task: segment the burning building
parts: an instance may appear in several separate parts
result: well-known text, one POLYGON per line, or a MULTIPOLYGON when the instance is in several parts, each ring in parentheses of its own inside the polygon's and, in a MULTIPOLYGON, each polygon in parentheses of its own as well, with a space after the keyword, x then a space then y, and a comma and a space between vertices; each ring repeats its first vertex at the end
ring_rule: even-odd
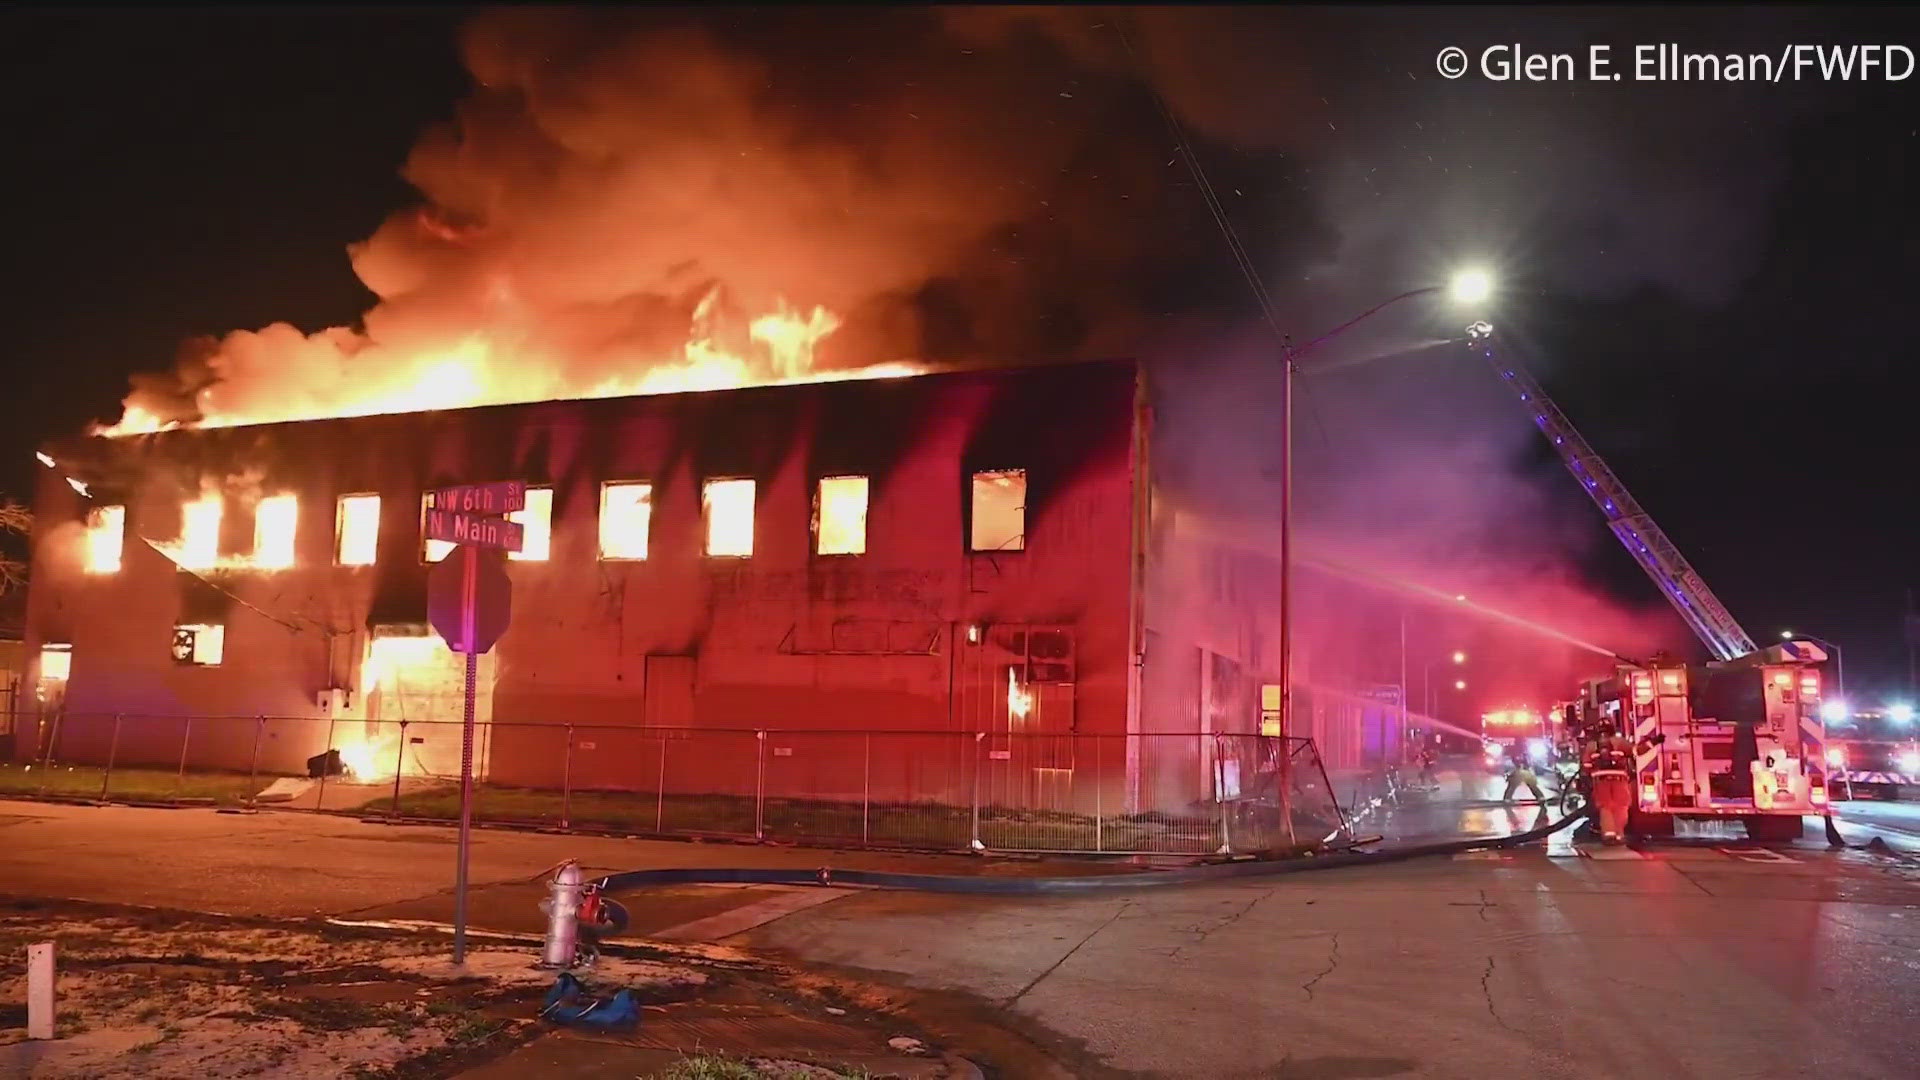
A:
MULTIPOLYGON (((289 772, 329 745, 361 776, 456 770, 462 664, 426 626, 427 573, 448 547, 423 535, 424 493, 452 483, 526 480, 525 547, 507 562, 514 585, 512 625, 480 667, 481 770, 494 783, 595 785, 617 787, 635 769, 630 740, 677 732, 885 732, 864 771, 904 796, 936 794, 918 760, 929 735, 983 741, 982 756, 1023 784, 1096 780, 1106 805, 1143 807, 1212 793, 1210 734, 1261 732, 1277 733, 1273 613, 1267 593, 1203 580, 1228 566, 1155 498, 1148 382, 1136 363, 1093 362, 96 436, 49 447, 37 511, 28 644, 60 686, 63 756, 141 758, 144 739, 204 766, 289 772), (1099 765, 1085 759, 1088 737, 1105 737, 1099 765)), ((813 764, 824 788, 841 782, 825 760, 813 764)))

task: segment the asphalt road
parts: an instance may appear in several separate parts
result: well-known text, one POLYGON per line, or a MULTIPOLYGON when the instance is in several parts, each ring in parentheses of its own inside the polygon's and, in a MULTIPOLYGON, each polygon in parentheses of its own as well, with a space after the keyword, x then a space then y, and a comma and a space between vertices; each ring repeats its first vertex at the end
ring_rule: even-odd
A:
POLYGON ((1890 844, 1920 850, 1920 801, 1894 802, 1859 800, 1836 804, 1836 814, 1847 827, 1843 831, 1852 839, 1856 833, 1861 836, 1880 836, 1890 844))
MULTIPOLYGON (((1024 899, 756 888, 663 890, 630 897, 636 933, 747 946, 811 964, 963 996, 1074 1056, 1076 1076, 1360 1078, 1373 1077, 1884 1077, 1911 1074, 1920 1043, 1920 859, 1900 851, 1828 850, 1818 834, 1786 850, 1711 839, 1632 851, 1543 848, 1109 896, 1024 899)), ((453 832, 287 813, 253 815, 0 802, 0 892, 250 914, 446 921, 453 832)), ((538 928, 536 876, 566 856, 598 869, 701 865, 862 866, 935 873, 983 869, 980 859, 602 839, 482 830, 474 846, 475 926, 520 932, 538 928)), ((1455 814, 1481 810, 1530 822, 1537 809, 1456 806, 1455 814)), ((1894 824, 1847 824, 1853 841, 1894 824)))

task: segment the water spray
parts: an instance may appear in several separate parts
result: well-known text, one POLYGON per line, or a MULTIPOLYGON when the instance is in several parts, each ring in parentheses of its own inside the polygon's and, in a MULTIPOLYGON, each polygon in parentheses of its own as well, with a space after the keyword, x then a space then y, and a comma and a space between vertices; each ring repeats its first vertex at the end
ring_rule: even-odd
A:
POLYGON ((1464 607, 1484 616, 1625 664, 1635 664, 1632 660, 1601 646, 1583 640, 1543 624, 1472 601, 1462 594, 1452 594, 1419 583, 1407 581, 1376 572, 1352 567, 1312 553, 1297 555, 1298 562, 1335 575, 1401 592, 1448 606, 1464 607))

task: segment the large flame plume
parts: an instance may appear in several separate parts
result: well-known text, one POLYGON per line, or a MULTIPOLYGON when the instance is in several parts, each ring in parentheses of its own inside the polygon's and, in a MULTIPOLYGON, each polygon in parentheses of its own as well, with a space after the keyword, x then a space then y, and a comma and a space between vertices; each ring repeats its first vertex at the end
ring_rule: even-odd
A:
MULTIPOLYGON (((1153 282, 1176 272, 1170 242, 1216 255, 1216 241, 1164 206, 1176 194, 1163 163, 1164 136, 1126 51, 1103 14, 1030 20, 966 11, 756 12, 752 18, 708 17, 681 10, 488 10, 468 24, 460 46, 475 87, 452 120, 426 131, 402 169, 422 198, 350 250, 353 271, 378 300, 357 326, 308 331, 283 323, 190 342, 169 373, 138 376, 112 434, 541 400, 726 388, 754 383, 910 374, 947 361, 1032 361, 1131 352, 1153 282)), ((1181 107, 1206 108, 1163 68, 1183 50, 1160 50, 1146 63, 1181 107)))

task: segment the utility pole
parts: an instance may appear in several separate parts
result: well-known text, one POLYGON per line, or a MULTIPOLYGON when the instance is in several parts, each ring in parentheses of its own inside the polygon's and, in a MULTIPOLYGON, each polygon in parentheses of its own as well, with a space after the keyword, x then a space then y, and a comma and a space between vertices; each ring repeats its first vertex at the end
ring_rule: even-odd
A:
POLYGON ((1916 687, 1920 682, 1916 677, 1916 669, 1920 664, 1920 635, 1920 613, 1916 613, 1914 589, 1910 586, 1906 589, 1907 609, 1905 623, 1905 635, 1909 650, 1909 668, 1908 695, 1910 699, 1920 692, 1916 687))
POLYGON ((1409 731, 1408 706, 1409 691, 1408 685, 1407 650, 1407 620, 1406 609, 1404 603, 1400 614, 1399 637, 1400 667, 1399 683, 1400 725, 1398 750, 1396 755, 1404 760, 1407 736, 1409 731))
POLYGON ((1290 336, 1282 338, 1283 366, 1283 404, 1282 427, 1283 459, 1280 483, 1280 531, 1281 553, 1279 572, 1280 639, 1279 644, 1280 722, 1282 735, 1289 738, 1297 736, 1292 720, 1292 641, 1291 580, 1294 555, 1292 538, 1293 414, 1296 359, 1290 336))

